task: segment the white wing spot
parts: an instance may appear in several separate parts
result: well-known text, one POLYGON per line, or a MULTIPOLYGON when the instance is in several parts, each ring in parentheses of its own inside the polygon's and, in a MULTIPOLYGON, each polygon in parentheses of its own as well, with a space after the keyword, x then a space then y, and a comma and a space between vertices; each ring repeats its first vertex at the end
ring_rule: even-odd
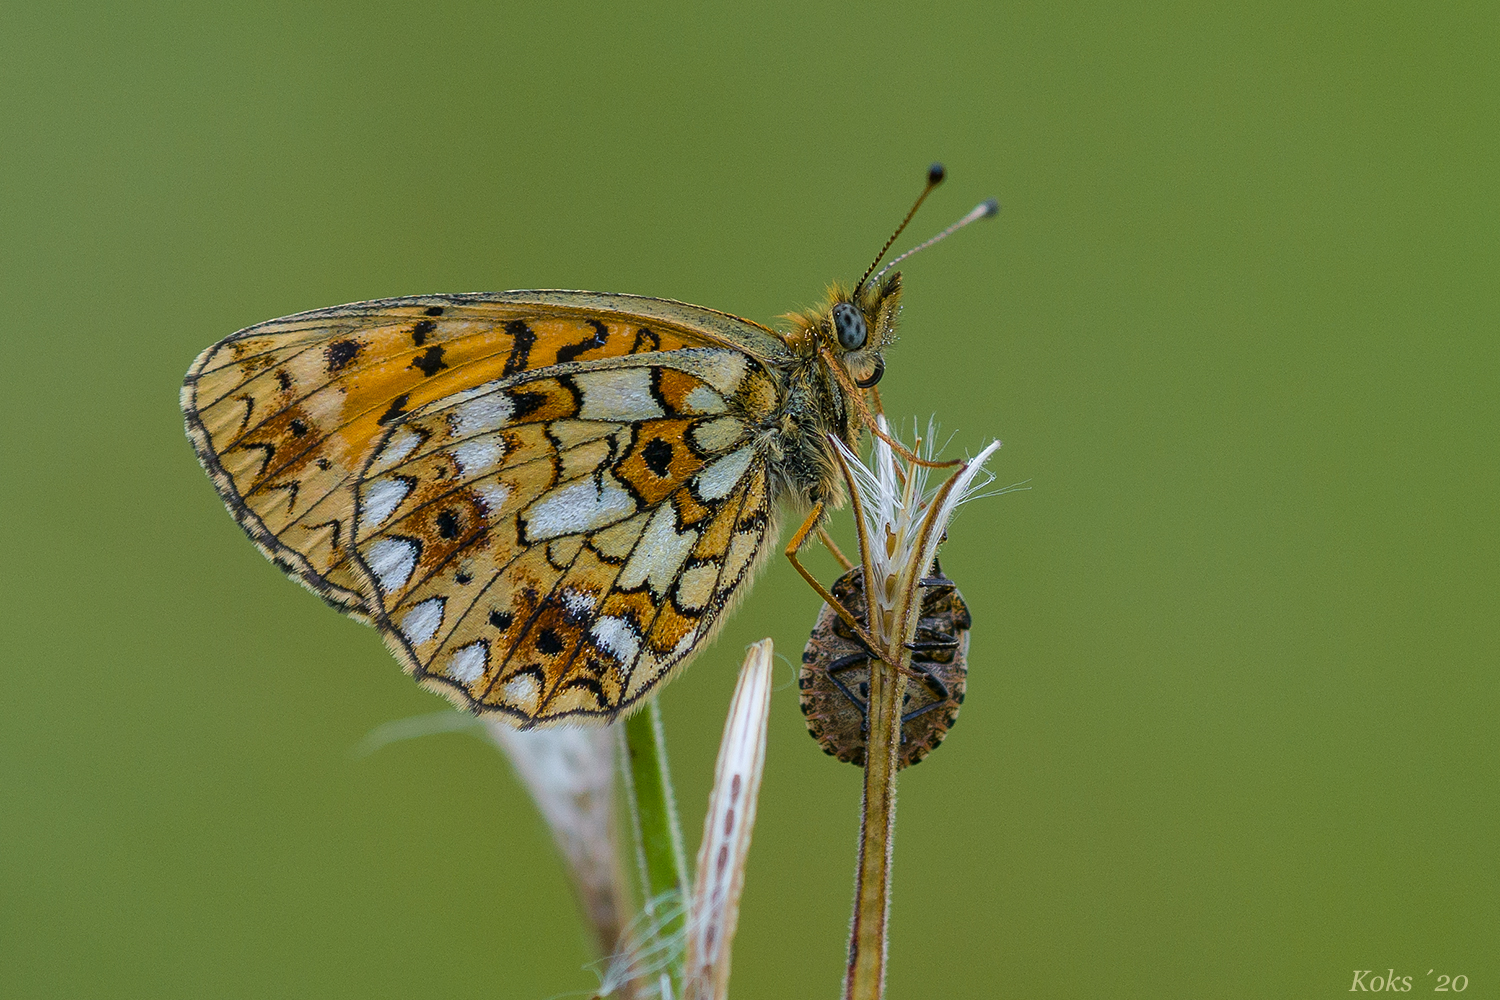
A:
POLYGON ((385 522, 410 492, 413 484, 411 479, 404 477, 389 477, 376 480, 368 484, 361 492, 361 507, 360 528, 369 529, 385 522))
POLYGON ((450 658, 446 672, 447 676, 462 683, 469 684, 483 676, 488 662, 488 644, 480 641, 462 647, 454 651, 450 658))
POLYGON ((402 538, 384 538, 376 541, 369 547, 366 556, 369 568, 376 577, 382 590, 387 593, 400 589, 409 579, 415 567, 420 548, 414 540, 402 538))
POLYGON ((651 517, 633 554, 618 576, 617 585, 625 589, 637 588, 643 581, 648 582, 653 593, 659 599, 668 589, 698 538, 698 532, 688 529, 680 533, 676 530, 676 514, 671 504, 664 504, 651 517))
POLYGON ((500 391, 490 391, 457 406, 452 412, 449 419, 451 434, 456 437, 465 437, 494 431, 508 424, 514 413, 514 402, 510 394, 500 391))
POLYGON ((441 624, 444 614, 445 598, 435 597, 421 602, 404 616, 400 624, 400 630, 411 645, 418 645, 431 639, 441 624))
POLYGON ((733 395, 744 377, 749 363, 745 355, 736 351, 720 349, 687 349, 674 353, 673 367, 701 378, 723 395, 733 395))
POLYGON ((422 442, 422 435, 403 424, 392 433, 375 457, 371 467, 372 471, 378 471, 391 467, 405 459, 422 442))
POLYGON ((594 608, 596 599, 595 595, 588 592, 567 588, 562 591, 561 598, 569 616, 575 619, 587 616, 594 608))
POLYGON ((477 487, 475 491, 486 509, 488 519, 493 520, 499 515, 512 491, 511 487, 508 483, 497 480, 485 483, 477 487))
POLYGON ((703 452, 710 454, 722 453, 740 440, 745 430, 745 423, 740 419, 729 415, 693 425, 690 432, 694 444, 703 452))
POLYGON ((716 392, 709 387, 700 385, 691 390, 687 395, 685 401, 692 412, 699 414, 711 414, 724 413, 727 407, 724 399, 716 392))
POLYGON ((760 545, 760 533, 751 531, 740 531, 733 535, 723 560, 723 581, 727 584, 731 584, 738 579, 743 571, 755 557, 760 545))
POLYGON ((462 474, 469 477, 483 475, 496 465, 503 457, 505 452, 503 443, 496 435, 486 435, 461 442, 452 448, 452 456, 458 463, 462 474))
POLYGON ((740 480, 748 466, 752 455, 751 447, 746 446, 719 459, 700 472, 694 479, 695 490, 699 497, 708 500, 722 499, 728 495, 740 480))
POLYGON ((616 486, 605 485, 590 478, 555 490, 531 506, 525 514, 527 539, 532 542, 568 535, 583 533, 607 526, 633 514, 637 505, 630 494, 616 486))
POLYGON ((503 692, 509 702, 527 714, 535 714, 540 694, 540 684, 536 677, 529 673, 523 673, 515 676, 503 686, 503 692))
POLYGON ((578 417, 585 420, 634 421, 664 417, 666 413, 651 393, 650 368, 641 367, 602 372, 579 373, 572 376, 574 384, 582 395, 578 417))
POLYGON ((627 619, 614 616, 604 616, 599 619, 590 630, 597 647, 613 656, 621 666, 627 666, 634 661, 640 648, 641 638, 635 626, 627 619))
POLYGON ((678 605, 686 610, 696 610, 705 607, 713 595, 714 588, 718 578, 719 565, 714 562, 684 570, 679 581, 674 598, 678 605))

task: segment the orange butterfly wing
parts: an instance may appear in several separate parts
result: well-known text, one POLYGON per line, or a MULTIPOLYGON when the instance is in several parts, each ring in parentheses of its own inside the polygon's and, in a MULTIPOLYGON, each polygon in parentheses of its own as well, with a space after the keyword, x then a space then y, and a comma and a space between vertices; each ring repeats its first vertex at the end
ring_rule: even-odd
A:
POLYGON ((409 671, 475 710, 502 710, 524 724, 574 716, 611 718, 701 645, 763 550, 773 504, 764 464, 747 449, 748 425, 773 411, 779 390, 764 364, 786 350, 771 332, 726 314, 665 300, 578 292, 515 292, 380 300, 298 314, 245 329, 203 352, 189 372, 181 394, 189 437, 230 511, 268 557, 335 607, 379 626, 409 671), (442 512, 491 518, 464 542, 470 563, 483 551, 491 606, 483 616, 457 615, 464 588, 451 555, 436 569, 450 527, 442 512), (672 579, 634 579, 643 566, 633 547, 662 539, 661 510, 673 511, 675 546, 692 545, 672 579), (635 506, 628 517, 580 517, 578 484, 607 476, 635 506), (423 518, 422 551, 401 588, 381 585, 402 563, 391 534, 423 518), (507 420, 459 442, 455 414, 483 411, 485 396, 510 400, 507 420), (738 451, 732 483, 722 467, 707 497, 697 485, 710 463, 738 451), (439 590, 444 596, 442 643, 410 641, 425 631, 439 590), (580 599, 563 596, 587 591, 598 596, 587 634, 580 631, 580 599), (566 653, 545 654, 565 633, 547 623, 561 608, 570 616, 566 653), (551 510, 556 534, 540 540, 532 527, 551 510), (486 482, 471 474, 488 453, 497 470, 486 482), (485 490, 491 502, 503 477, 511 497, 486 509, 485 490), (695 389, 719 399, 705 409, 688 401, 695 389), (518 616, 506 630, 492 628, 503 613, 518 616), (400 463, 429 470, 413 477, 394 469, 400 463), (487 643, 483 670, 475 671, 480 639, 487 643), (643 387, 658 395, 644 410, 639 406, 643 387), (495 612, 498 595, 516 606, 495 612), (706 565, 733 567, 727 577, 706 565))

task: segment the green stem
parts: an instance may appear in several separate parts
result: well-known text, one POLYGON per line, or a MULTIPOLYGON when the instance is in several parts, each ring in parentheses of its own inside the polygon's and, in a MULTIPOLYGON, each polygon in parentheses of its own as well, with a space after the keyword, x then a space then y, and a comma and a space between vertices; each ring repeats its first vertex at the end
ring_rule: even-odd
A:
MULTIPOLYGON (((844 995, 847 1000, 878 1000, 883 996, 896 804, 896 778, 900 739, 900 704, 906 685, 906 675, 881 659, 870 660, 866 760, 856 894, 844 995)), ((910 651, 905 651, 901 666, 909 669, 910 651)))
MULTIPOLYGON (((640 943, 646 945, 681 940, 685 919, 688 879, 685 851, 670 778, 659 706, 653 697, 645 709, 627 718, 622 726, 624 735, 626 795, 634 828, 636 852, 646 914, 651 915, 664 905, 677 907, 674 915, 664 922, 650 921, 658 941, 640 943)), ((682 955, 679 942, 669 966, 675 996, 681 981, 682 955)))

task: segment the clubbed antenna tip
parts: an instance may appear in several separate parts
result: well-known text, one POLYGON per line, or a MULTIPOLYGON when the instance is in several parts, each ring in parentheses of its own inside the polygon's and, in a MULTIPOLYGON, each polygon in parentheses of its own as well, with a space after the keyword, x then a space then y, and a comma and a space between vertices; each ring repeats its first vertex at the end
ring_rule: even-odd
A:
POLYGON ((953 233, 975 221, 997 215, 1000 207, 998 201, 992 198, 981 203, 959 220, 928 240, 903 253, 886 264, 873 278, 873 282, 878 283, 882 276, 902 261, 916 253, 930 247, 953 233))
POLYGON ((907 225, 930 192, 945 179, 946 171, 942 164, 935 162, 928 167, 926 185, 900 224, 885 243, 855 287, 854 293, 856 297, 870 275, 907 225))

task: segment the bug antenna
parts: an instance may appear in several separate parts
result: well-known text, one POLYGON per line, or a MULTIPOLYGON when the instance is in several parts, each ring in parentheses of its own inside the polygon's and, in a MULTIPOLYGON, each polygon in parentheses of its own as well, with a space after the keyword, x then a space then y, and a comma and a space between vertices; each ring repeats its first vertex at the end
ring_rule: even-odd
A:
POLYGON ((975 221, 996 215, 1000 209, 996 199, 990 199, 977 206, 963 217, 933 237, 903 253, 889 262, 875 277, 876 282, 889 270, 902 261, 920 251, 930 247, 962 228, 975 221))
POLYGON ((942 164, 934 162, 928 169, 926 185, 900 224, 888 239, 855 287, 853 296, 857 295, 888 250, 911 220, 927 196, 945 177, 945 169, 942 164))

